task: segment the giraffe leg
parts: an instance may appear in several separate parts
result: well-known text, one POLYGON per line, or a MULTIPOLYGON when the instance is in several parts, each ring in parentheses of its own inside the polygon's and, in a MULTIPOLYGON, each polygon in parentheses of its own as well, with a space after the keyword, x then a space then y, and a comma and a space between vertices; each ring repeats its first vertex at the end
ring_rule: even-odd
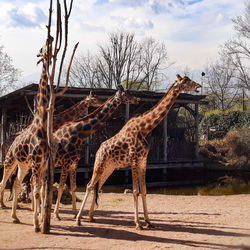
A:
POLYGON ((30 179, 31 193, 31 211, 34 211, 34 199, 33 195, 34 189, 34 183, 33 174, 30 179))
MULTIPOLYGON (((106 167, 100 178, 98 188, 98 192, 100 191, 103 185, 111 174, 112 174, 115 168, 111 168, 110 166, 108 167, 106 167)), ((90 222, 95 222, 94 217, 93 219, 95 204, 96 197, 96 193, 95 191, 93 195, 91 207, 89 211, 89 218, 90 222)))
POLYGON ((98 171, 99 168, 98 167, 94 167, 94 171, 91 179, 89 183, 87 184, 86 191, 85 195, 83 200, 79 211, 76 217, 76 222, 79 227, 81 224, 81 218, 84 206, 85 206, 87 199, 91 191, 92 191, 96 184, 99 180, 102 173, 103 172, 98 171))
POLYGON ((2 180, 0 184, 0 208, 4 208, 6 207, 3 200, 4 196, 4 189, 5 191, 6 184, 11 175, 14 171, 16 168, 17 162, 14 160, 11 161, 6 164, 6 162, 4 166, 4 171, 2 180))
POLYGON ((39 207, 40 201, 39 202, 40 196, 39 179, 39 175, 37 171, 34 171, 33 175, 34 181, 34 188, 33 192, 34 206, 33 220, 34 230, 35 232, 39 232, 40 230, 38 216, 39 207))
POLYGON ((46 187, 46 182, 45 178, 41 178, 41 180, 39 180, 40 197, 40 199, 38 201, 38 213, 40 214, 39 218, 40 222, 43 222, 43 220, 45 212, 45 202, 47 198, 46 195, 47 195, 45 191, 46 187))
POLYGON ((24 178, 28 171, 29 167, 27 166, 26 166, 19 165, 18 170, 17 176, 14 182, 13 187, 13 194, 12 209, 12 213, 13 223, 20 223, 19 219, 18 219, 16 214, 17 204, 18 196, 20 192, 21 188, 21 185, 24 178))
POLYGON ((144 219, 146 223, 146 227, 149 228, 154 228, 154 227, 151 223, 149 219, 147 207, 146 198, 146 185, 145 181, 146 167, 146 157, 140 165, 141 168, 139 168, 139 178, 140 188, 142 199, 144 214, 144 219))
POLYGON ((77 163, 74 163, 70 170, 70 181, 72 197, 72 209, 75 217, 75 219, 77 215, 76 202, 76 173, 77 163))
POLYGON ((61 220, 59 216, 59 207, 62 194, 64 189, 64 185, 65 185, 68 174, 68 172, 66 168, 62 167, 61 170, 60 181, 58 189, 58 192, 57 199, 54 211, 54 214, 58 220, 61 220))
POLYGON ((133 188, 134 205, 134 217, 135 215, 134 221, 136 225, 136 229, 138 230, 142 230, 143 228, 140 224, 139 220, 138 211, 138 204, 139 188, 139 183, 138 176, 137 165, 135 165, 130 168, 132 168, 132 172, 133 188))

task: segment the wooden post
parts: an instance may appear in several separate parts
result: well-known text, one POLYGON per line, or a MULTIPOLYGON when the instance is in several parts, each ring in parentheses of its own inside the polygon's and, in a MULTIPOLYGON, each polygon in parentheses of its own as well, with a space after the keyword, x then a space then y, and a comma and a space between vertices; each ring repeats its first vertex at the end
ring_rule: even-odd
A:
POLYGON ((127 122, 129 120, 130 116, 130 104, 126 104, 125 117, 125 122, 127 122))
MULTIPOLYGON (((85 154, 84 163, 87 165, 89 165, 90 160, 89 159, 90 146, 89 145, 90 141, 89 136, 86 140, 85 145, 85 154)), ((84 115, 88 115, 88 108, 84 113, 84 115)))
POLYGON ((167 139, 168 141, 167 132, 167 116, 166 116, 163 121, 163 159, 166 164, 168 158, 167 155, 167 139))
POLYGON ((199 132, 198 130, 199 126, 198 111, 198 105, 196 102, 195 107, 195 153, 196 159, 199 159, 199 132))
MULTIPOLYGON (((125 112, 125 123, 129 120, 130 112, 130 104, 126 104, 125 109, 126 107, 125 112)), ((125 170, 125 183, 127 184, 128 183, 129 171, 130 170, 125 170)))
MULTIPOLYGON (((167 163, 168 158, 167 151, 167 139, 168 141, 167 132, 167 116, 166 116, 163 121, 163 159, 164 163, 167 163)), ((165 167, 163 169, 163 181, 166 181, 167 173, 167 164, 165 164, 165 167)))
POLYGON ((1 146, 0 155, 0 159, 3 164, 4 161, 6 151, 5 153, 5 151, 6 147, 5 149, 6 137, 6 125, 7 115, 7 111, 6 107, 2 107, 2 111, 1 124, 1 146))

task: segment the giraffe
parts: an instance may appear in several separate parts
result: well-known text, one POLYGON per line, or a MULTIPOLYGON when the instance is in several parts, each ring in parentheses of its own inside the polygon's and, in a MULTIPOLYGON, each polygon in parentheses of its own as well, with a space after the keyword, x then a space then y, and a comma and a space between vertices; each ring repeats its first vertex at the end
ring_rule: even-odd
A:
POLYGON ((101 105, 102 104, 101 100, 98 99, 96 95, 94 95, 92 91, 89 92, 91 93, 82 100, 74 105, 63 111, 58 113, 53 116, 53 132, 54 132, 60 128, 63 125, 68 122, 77 120, 78 119, 80 114, 84 113, 90 106, 97 107, 101 105))
MULTIPOLYGON (((73 121, 77 119, 81 113, 84 113, 87 109, 87 108, 91 106, 95 107, 100 105, 102 102, 98 99, 96 95, 95 96, 91 90, 90 94, 80 101, 74 105, 63 111, 58 113, 53 116, 53 132, 54 132, 58 129, 64 124, 70 121, 73 121)), ((12 189, 13 183, 17 173, 17 168, 15 172, 15 173, 12 174, 10 186, 10 190, 13 190, 12 189)), ((0 199, 1 204, 0 204, 2 208, 6 207, 3 201, 3 196, 4 188, 3 190, 0 199)), ((11 192, 9 197, 9 201, 13 199, 12 195, 12 191, 11 192)), ((21 133, 22 133, 27 129, 29 129, 29 125, 28 127, 24 129, 21 133)), ((31 175, 29 174, 28 173, 29 177, 28 179, 30 179, 31 175)), ((32 205, 32 209, 33 211, 33 207, 32 205)), ((33 201, 32 204, 33 206, 33 201)))
MULTIPOLYGON (((16 214, 17 200, 17 196, 20 190, 21 183, 29 168, 31 167, 33 173, 35 186, 33 194, 34 200, 34 208, 33 223, 35 232, 40 231, 38 217, 38 213, 40 178, 43 173, 46 169, 48 157, 47 134, 47 123, 48 91, 47 61, 47 58, 51 58, 53 56, 45 53, 43 59, 43 63, 41 77, 40 79, 37 97, 37 109, 32 122, 28 129, 27 129, 19 136, 14 141, 7 152, 4 164, 4 171, 3 178, 0 184, 0 194, 2 194, 8 179, 18 165, 19 170, 13 186, 14 190, 14 197, 12 205, 12 214, 13 222, 18 223, 20 222, 16 214)), ((46 40, 46 47, 52 47, 53 38, 51 37, 46 40)))
POLYGON ((135 210, 134 211, 134 221, 137 229, 143 229, 139 221, 138 214, 138 202, 139 190, 140 190, 142 197, 144 216, 146 223, 146 227, 153 227, 149 219, 146 202, 146 191, 145 178, 147 161, 147 157, 150 149, 146 139, 146 137, 165 117, 171 108, 181 91, 193 91, 198 92, 197 88, 202 86, 191 80, 186 76, 182 77, 177 75, 178 78, 161 100, 150 110, 136 117, 132 117, 122 128, 119 133, 102 143, 96 154, 92 178, 87 185, 86 192, 76 219, 77 225, 81 225, 81 216, 88 197, 91 190, 95 189, 91 207, 89 213, 90 221, 94 221, 93 217, 94 207, 97 202, 98 194, 102 186, 115 169, 130 166, 132 171, 133 193, 135 210))
POLYGON ((81 145, 85 142, 88 137, 96 132, 111 116, 119 106, 121 104, 131 103, 132 104, 138 104, 140 98, 133 97, 128 91, 124 91, 123 87, 120 85, 117 92, 98 108, 91 113, 87 116, 79 119, 79 121, 75 121, 64 125, 54 133, 55 137, 59 143, 59 147, 57 151, 56 158, 55 167, 61 167, 61 171, 60 182, 58 190, 58 195, 56 204, 54 212, 56 218, 60 220, 59 213, 59 206, 61 197, 68 174, 70 175, 70 181, 72 196, 72 205, 73 211, 76 217, 77 212, 76 207, 76 198, 75 194, 76 188, 76 174, 77 164, 80 159, 81 145))

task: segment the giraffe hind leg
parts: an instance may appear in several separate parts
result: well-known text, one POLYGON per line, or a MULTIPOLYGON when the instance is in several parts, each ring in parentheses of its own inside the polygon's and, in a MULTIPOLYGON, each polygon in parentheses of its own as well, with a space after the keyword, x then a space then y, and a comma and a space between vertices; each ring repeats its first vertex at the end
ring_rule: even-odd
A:
POLYGON ((104 160, 99 164, 94 166, 93 174, 90 181, 87 185, 86 192, 83 200, 79 211, 76 217, 76 221, 77 225, 81 226, 81 219, 82 213, 88 197, 90 193, 94 188, 97 183, 100 179, 104 168, 104 160))
POLYGON ((101 189, 104 184, 108 178, 113 172, 115 168, 113 168, 109 166, 108 168, 107 166, 102 174, 100 179, 95 186, 95 190, 92 201, 91 207, 89 211, 89 218, 90 222, 95 222, 94 217, 93 218, 94 212, 95 204, 98 205, 97 203, 98 197, 98 193, 101 189))

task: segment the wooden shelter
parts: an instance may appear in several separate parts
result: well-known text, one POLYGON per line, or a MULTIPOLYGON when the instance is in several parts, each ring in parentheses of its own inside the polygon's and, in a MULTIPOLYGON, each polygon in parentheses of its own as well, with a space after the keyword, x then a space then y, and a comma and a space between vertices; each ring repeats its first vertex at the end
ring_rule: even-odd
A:
MULTIPOLYGON (((185 168, 200 169, 203 165, 198 153, 199 144, 198 135, 198 128, 199 122, 198 109, 200 104, 205 104, 204 95, 193 95, 181 93, 168 115, 159 126, 152 131, 148 138, 151 148, 148 159, 147 173, 148 185, 163 185, 167 183, 171 183, 171 180, 167 181, 171 169, 177 170, 185 168)), ((82 184, 87 181, 92 170, 95 154, 101 143, 103 141, 116 134, 129 118, 142 113, 149 109, 153 106, 162 98, 165 93, 146 91, 131 91, 131 94, 141 98, 140 104, 127 106, 121 105, 111 118, 104 126, 86 141, 82 148, 82 157, 78 167, 78 178, 86 180, 82 184)), ((28 125, 32 119, 32 115, 31 110, 33 109, 38 86, 37 84, 32 84, 1 97, 0 98, 1 120, 1 131, 0 164, 3 164, 4 156, 7 149, 19 131, 28 125)), ((61 97, 56 100, 56 112, 59 112, 76 103, 89 94, 91 89, 85 88, 78 88, 72 87, 61 97)), ((117 176, 111 179, 111 184, 123 184, 130 183, 130 171, 126 168, 118 171, 123 173, 121 177, 117 176)), ((104 101, 116 92, 115 90, 98 88, 92 90, 100 99, 104 101)), ((91 112, 94 108, 90 107, 88 112, 91 112)), ((184 180, 179 183, 185 183, 188 181, 184 180)), ((57 169, 56 173, 61 170, 57 169)))

